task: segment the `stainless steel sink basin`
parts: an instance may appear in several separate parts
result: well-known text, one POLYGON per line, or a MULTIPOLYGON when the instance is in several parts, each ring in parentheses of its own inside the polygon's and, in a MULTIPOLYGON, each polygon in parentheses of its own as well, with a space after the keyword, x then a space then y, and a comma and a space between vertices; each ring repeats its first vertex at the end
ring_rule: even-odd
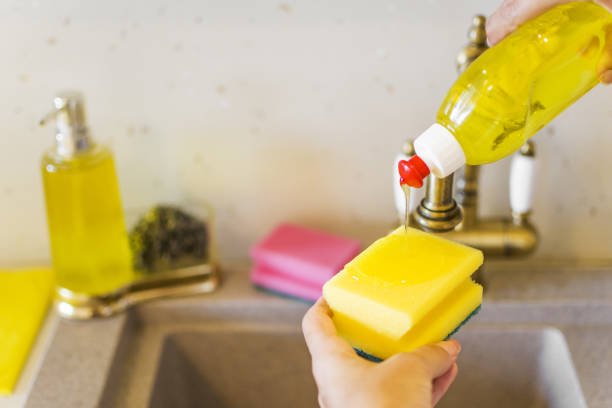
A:
MULTIPOLYGON (((199 406, 228 408, 235 407, 317 407, 316 388, 310 372, 310 360, 298 324, 306 307, 295 305, 281 309, 261 305, 239 310, 233 304, 217 304, 191 323, 187 315, 161 312, 133 315, 114 362, 101 406, 146 406, 154 408, 170 407, 177 408, 199 406)), ((475 323, 461 331, 457 337, 464 346, 459 362, 461 374, 439 407, 531 407, 578 408, 586 406, 564 337, 560 331, 555 328, 481 325, 475 323)))

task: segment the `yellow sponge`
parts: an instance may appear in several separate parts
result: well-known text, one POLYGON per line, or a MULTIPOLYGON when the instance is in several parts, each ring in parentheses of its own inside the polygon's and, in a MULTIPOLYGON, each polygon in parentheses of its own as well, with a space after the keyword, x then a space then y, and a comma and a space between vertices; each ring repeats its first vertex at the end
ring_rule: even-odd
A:
POLYGON ((323 295, 333 312, 333 319, 339 333, 356 348, 370 355, 383 359, 399 352, 412 350, 422 345, 442 340, 455 330, 482 302, 482 287, 471 280, 470 275, 483 263, 483 254, 478 250, 414 229, 401 227, 387 236, 378 240, 345 266, 343 270, 324 285, 323 295))

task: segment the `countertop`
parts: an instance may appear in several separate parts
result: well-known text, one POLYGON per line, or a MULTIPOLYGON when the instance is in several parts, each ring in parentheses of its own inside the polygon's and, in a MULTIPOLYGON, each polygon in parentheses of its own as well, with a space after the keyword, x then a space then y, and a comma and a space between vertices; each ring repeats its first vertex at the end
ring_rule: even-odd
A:
MULTIPOLYGON (((558 328, 565 335, 584 394, 589 407, 603 408, 612 406, 612 386, 608 370, 612 365, 612 350, 609 346, 609 340, 612 336, 612 266, 556 265, 532 265, 525 263, 500 262, 488 264, 483 274, 486 285, 483 308, 471 324, 498 324, 549 325, 558 328)), ((129 315, 124 314, 115 317, 87 322, 60 321, 53 329, 52 341, 27 401, 26 407, 63 407, 96 407, 100 400, 115 351, 129 315)), ((290 309, 307 309, 308 305, 257 291, 250 284, 247 277, 248 263, 234 261, 223 268, 224 283, 214 294, 161 300, 138 306, 135 310, 153 312, 157 309, 201 308, 216 302, 233 302, 242 310, 248 310, 249 306, 263 303, 290 309)))

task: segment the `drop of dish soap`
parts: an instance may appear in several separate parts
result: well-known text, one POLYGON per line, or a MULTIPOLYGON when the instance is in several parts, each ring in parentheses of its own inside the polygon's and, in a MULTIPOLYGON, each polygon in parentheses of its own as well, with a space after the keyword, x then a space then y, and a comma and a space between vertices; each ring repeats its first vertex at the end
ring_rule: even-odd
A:
POLYGON ((404 232, 407 232, 409 222, 410 202, 410 197, 411 189, 409 185, 407 184, 401 184, 403 192, 404 190, 405 202, 404 224, 404 232))

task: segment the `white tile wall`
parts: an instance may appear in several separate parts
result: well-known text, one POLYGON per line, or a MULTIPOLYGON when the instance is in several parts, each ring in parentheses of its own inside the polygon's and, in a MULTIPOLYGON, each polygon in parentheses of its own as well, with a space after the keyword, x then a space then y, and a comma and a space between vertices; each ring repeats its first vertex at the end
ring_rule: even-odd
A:
MULTIPOLYGON (((466 40, 465 33, 474 12, 491 13, 497 0, 366 1, 362 0, 307 1, 277 0, 253 1, 240 0, 176 1, 115 0, 100 2, 76 0, 0 1, 0 198, 0 262, 48 258, 48 245, 38 159, 52 141, 53 128, 37 129, 36 121, 47 109, 56 89, 77 88, 86 93, 91 127, 98 139, 112 144, 116 153, 125 207, 135 207, 181 196, 209 200, 217 210, 221 252, 224 257, 242 257, 253 242, 280 221, 289 220, 361 238, 366 242, 383 233, 395 220, 390 181, 391 161, 405 138, 416 135, 432 122, 438 105, 454 78, 454 56, 466 40)), ((612 88, 598 88, 566 112, 536 138, 543 168, 536 198, 535 219, 543 238, 537 257, 612 259, 612 159, 612 88)), ((507 212, 507 162, 486 169, 483 182, 483 213, 507 212)))

